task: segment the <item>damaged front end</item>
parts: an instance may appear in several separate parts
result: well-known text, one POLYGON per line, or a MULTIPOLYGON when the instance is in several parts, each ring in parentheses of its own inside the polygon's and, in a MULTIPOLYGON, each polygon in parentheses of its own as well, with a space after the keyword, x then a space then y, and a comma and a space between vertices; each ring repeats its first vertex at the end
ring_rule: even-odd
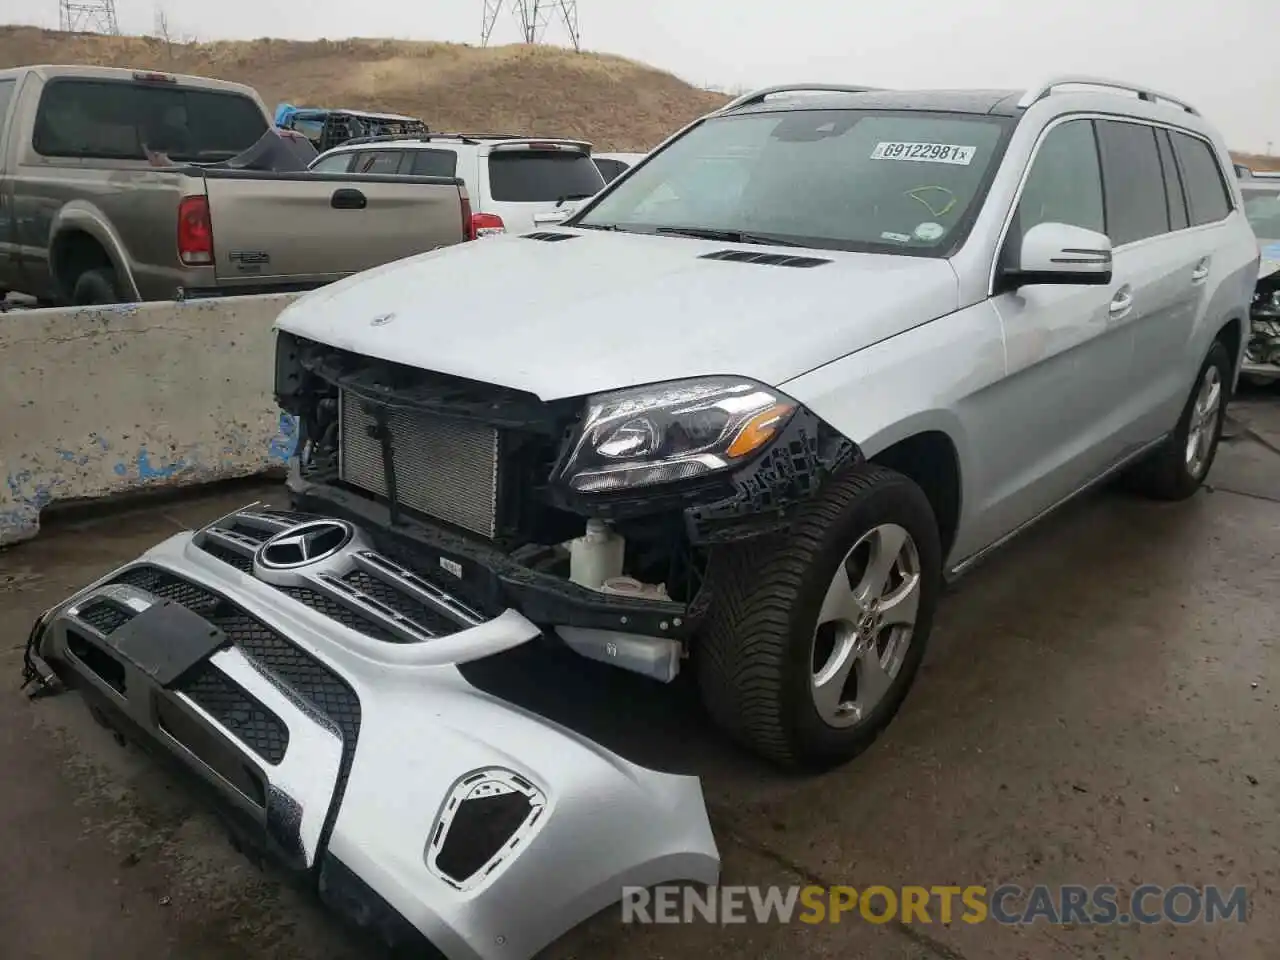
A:
POLYGON ((1271 382, 1280 381, 1280 267, 1263 276, 1258 280, 1251 305, 1250 332, 1246 347, 1242 374, 1255 382, 1271 382))
POLYGON ((362 356, 283 332, 278 333, 276 393, 282 408, 300 419, 299 446, 288 485, 296 508, 342 517, 369 530, 381 550, 490 615, 511 608, 578 652, 667 682, 674 677, 713 600, 706 576, 709 555, 717 546, 779 531, 828 477, 861 457, 856 447, 803 407, 771 388, 737 377, 714 377, 623 390, 595 397, 544 401, 531 394, 362 356))
POLYGON ((680 881, 715 883, 720 863, 698 780, 631 762, 587 735, 495 695, 476 679, 537 637, 539 629, 515 609, 489 616, 381 552, 366 530, 341 519, 253 506, 235 512, 194 533, 177 534, 42 615, 30 637, 29 675, 40 690, 59 684, 81 691, 98 721, 173 762, 209 792, 239 847, 268 856, 314 883, 323 900, 391 944, 458 958, 525 960, 580 922, 621 898, 624 886, 680 881))

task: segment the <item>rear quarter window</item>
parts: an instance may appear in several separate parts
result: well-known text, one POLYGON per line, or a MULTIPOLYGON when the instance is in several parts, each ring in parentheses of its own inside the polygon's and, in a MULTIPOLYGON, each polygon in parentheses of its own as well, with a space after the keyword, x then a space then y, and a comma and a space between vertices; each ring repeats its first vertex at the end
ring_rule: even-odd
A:
POLYGON ((411 150, 412 162, 409 172, 415 176, 445 177, 451 178, 456 176, 457 156, 455 152, 447 150, 424 150, 411 150))
POLYGON ((605 181, 600 171, 588 154, 577 151, 512 150, 492 153, 488 161, 490 198, 499 202, 555 202, 564 198, 583 198, 592 196, 604 187, 605 181))
POLYGON ((1184 133, 1174 132, 1172 138, 1188 200, 1190 218, 1193 226, 1216 222, 1225 218, 1231 210, 1225 181, 1212 149, 1205 141, 1184 133))
POLYGON ((606 182, 610 182, 615 179, 622 173, 629 168, 627 164, 615 159, 607 159, 595 158, 595 164, 600 170, 603 177, 606 182))
POLYGON ((245 96, 227 91, 198 89, 169 84, 57 78, 48 82, 40 98, 31 145, 43 156, 143 160, 148 150, 163 154, 175 161, 218 161, 238 155, 256 143, 269 127, 257 103, 245 96))

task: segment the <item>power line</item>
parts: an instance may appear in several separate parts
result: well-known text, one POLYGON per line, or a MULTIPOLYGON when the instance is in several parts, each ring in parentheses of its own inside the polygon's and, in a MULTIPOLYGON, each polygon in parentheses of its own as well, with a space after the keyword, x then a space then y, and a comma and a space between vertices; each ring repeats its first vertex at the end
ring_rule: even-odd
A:
POLYGON ((101 33, 111 35, 120 35, 115 0, 59 0, 60 30, 67 32, 101 33))
POLYGON ((581 50, 577 0, 484 0, 484 15, 482 29, 482 46, 488 46, 498 18, 504 8, 514 12, 519 22, 523 42, 529 44, 543 43, 547 29, 553 16, 565 26, 571 44, 576 52, 581 50))

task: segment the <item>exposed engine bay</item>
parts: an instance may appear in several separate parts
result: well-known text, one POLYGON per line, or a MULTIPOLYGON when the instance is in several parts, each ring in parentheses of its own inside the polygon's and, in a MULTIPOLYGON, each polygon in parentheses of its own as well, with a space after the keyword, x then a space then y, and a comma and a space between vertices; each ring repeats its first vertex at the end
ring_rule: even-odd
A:
POLYGON ((710 601, 708 561, 717 545, 767 534, 788 523, 790 509, 810 496, 827 476, 859 458, 858 449, 808 411, 769 388, 728 376, 676 387, 679 419, 644 404, 661 385, 606 396, 545 402, 530 394, 361 356, 281 332, 278 339, 276 393, 282 408, 299 418, 299 446, 289 490, 298 509, 343 517, 372 532, 385 552, 491 615, 511 607, 582 654, 666 681, 672 680, 710 601), (666 460, 629 456, 666 445, 690 452, 666 460))
POLYGON ((1251 328, 1245 354, 1246 374, 1261 379, 1280 379, 1280 265, 1274 271, 1259 278, 1251 305, 1251 328))

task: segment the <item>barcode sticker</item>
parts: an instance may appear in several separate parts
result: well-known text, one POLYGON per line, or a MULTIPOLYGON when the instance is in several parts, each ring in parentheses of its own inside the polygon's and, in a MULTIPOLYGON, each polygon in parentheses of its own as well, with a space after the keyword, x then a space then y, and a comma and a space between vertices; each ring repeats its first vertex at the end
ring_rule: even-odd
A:
POLYGON ((976 147, 962 145, 916 142, 879 142, 869 158, 876 160, 892 160, 951 164, 956 165, 970 165, 976 153, 976 147))

